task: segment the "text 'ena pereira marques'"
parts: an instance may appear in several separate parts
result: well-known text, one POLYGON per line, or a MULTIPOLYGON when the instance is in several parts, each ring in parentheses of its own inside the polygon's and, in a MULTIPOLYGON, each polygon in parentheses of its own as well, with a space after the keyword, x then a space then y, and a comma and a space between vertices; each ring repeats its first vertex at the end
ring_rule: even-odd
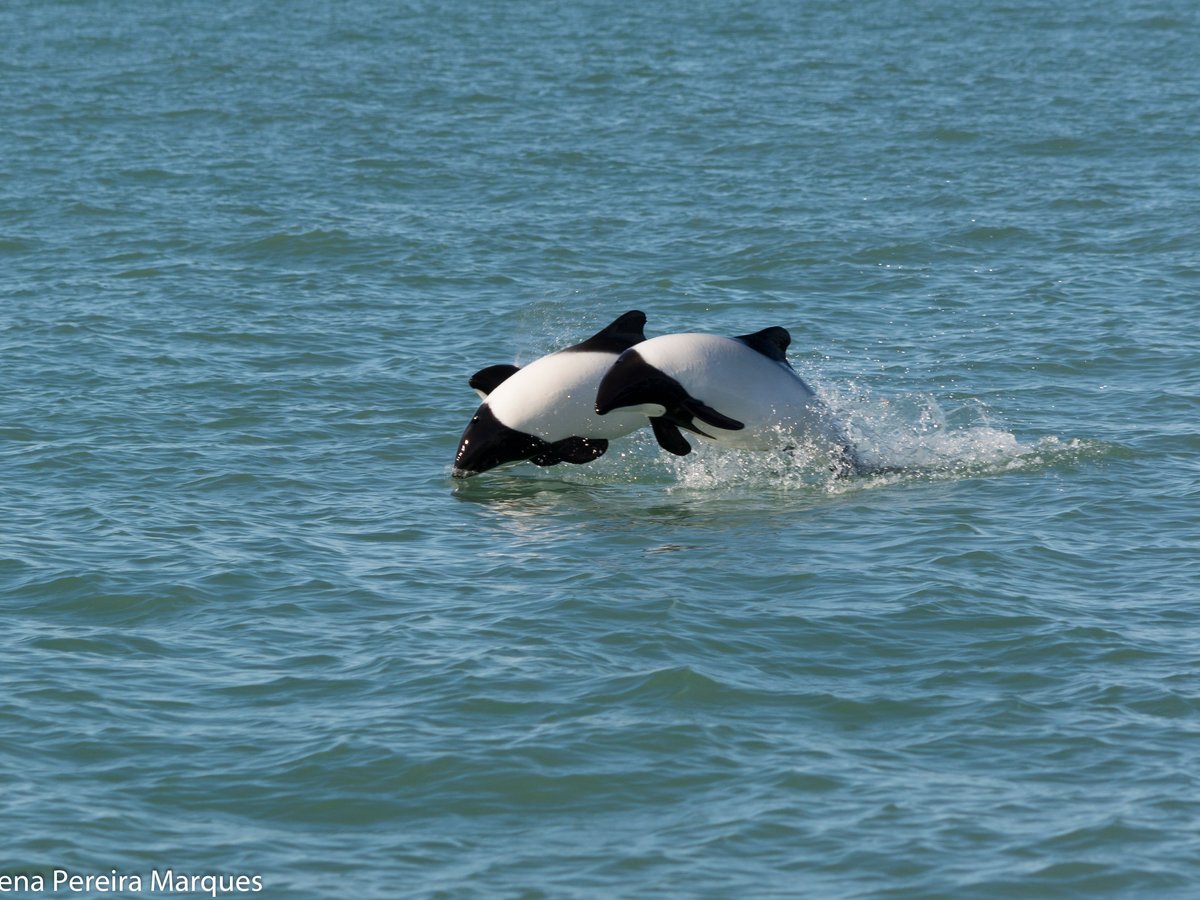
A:
POLYGON ((147 875, 118 873, 115 869, 105 874, 74 874, 62 869, 54 869, 48 874, 0 874, 0 894, 17 893, 24 895, 32 893, 57 894, 147 893, 154 894, 206 894, 214 898, 224 895, 257 893, 263 890, 262 875, 230 874, 191 874, 177 873, 168 868, 152 871, 147 875))

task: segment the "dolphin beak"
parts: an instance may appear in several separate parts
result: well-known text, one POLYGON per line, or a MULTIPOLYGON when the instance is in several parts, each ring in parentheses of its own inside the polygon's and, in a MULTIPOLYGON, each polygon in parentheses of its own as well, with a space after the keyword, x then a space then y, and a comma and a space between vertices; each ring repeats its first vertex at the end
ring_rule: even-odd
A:
POLYGON ((544 446, 544 442, 534 436, 519 432, 502 424, 485 403, 480 407, 465 429, 456 453, 452 474, 455 478, 467 478, 482 473, 502 464, 527 459, 544 446))

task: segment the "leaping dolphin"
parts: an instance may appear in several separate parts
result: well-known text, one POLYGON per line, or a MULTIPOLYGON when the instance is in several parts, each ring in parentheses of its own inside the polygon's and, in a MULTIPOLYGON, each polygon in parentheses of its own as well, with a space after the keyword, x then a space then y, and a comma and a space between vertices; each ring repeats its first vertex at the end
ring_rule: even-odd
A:
POLYGON ((600 418, 594 406, 599 382, 622 352, 644 341, 645 313, 631 309, 585 341, 540 358, 522 368, 512 365, 492 365, 474 374, 469 382, 484 401, 465 429, 457 449, 452 474, 460 479, 470 477, 505 463, 527 460, 544 467, 566 462, 583 465, 605 454, 610 440, 626 435, 647 424, 643 414, 624 410, 600 418))
POLYGON ((689 333, 662 335, 624 350, 599 382, 595 405, 597 415, 639 413, 650 417, 656 439, 663 448, 677 455, 686 455, 692 449, 680 428, 725 447, 763 450, 807 441, 828 447, 834 459, 834 470, 840 474, 855 474, 865 469, 855 448, 826 406, 788 363, 785 353, 792 339, 786 328, 775 326, 737 337, 689 333))

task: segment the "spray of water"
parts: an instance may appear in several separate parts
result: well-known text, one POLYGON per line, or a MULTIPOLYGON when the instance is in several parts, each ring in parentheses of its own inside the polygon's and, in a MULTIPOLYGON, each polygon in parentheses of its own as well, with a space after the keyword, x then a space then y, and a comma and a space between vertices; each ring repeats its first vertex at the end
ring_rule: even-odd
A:
POLYGON ((762 451, 730 450, 688 435, 694 451, 683 457, 671 456, 658 448, 647 430, 615 443, 605 457, 586 467, 557 467, 554 477, 593 483, 630 482, 661 485, 668 490, 739 490, 744 488, 826 493, 838 493, 916 480, 946 480, 1031 470, 1075 461, 1097 449, 1096 443, 1047 437, 1024 442, 997 420, 982 402, 965 399, 944 407, 932 394, 878 396, 858 384, 830 387, 823 384, 820 393, 854 446, 862 470, 849 476, 840 470, 837 448, 791 441, 781 433, 777 449, 762 451))

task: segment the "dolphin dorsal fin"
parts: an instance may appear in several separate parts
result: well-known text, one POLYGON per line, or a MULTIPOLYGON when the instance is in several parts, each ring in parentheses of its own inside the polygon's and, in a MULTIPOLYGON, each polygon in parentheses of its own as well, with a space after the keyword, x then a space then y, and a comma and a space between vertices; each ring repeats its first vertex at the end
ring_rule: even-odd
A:
POLYGON ((519 371, 519 367, 509 364, 499 364, 486 367, 475 373, 469 380, 469 386, 473 389, 484 399, 489 395, 502 383, 514 374, 519 371))
POLYGON ((740 336, 736 338, 752 349, 777 362, 786 362, 786 353, 791 341, 791 337, 787 329, 780 326, 772 326, 751 334, 740 336))
POLYGON ((617 354, 645 340, 644 330, 646 319, 644 312, 637 310, 631 310, 621 315, 606 327, 584 341, 569 348, 570 351, 587 352, 605 352, 617 354))

